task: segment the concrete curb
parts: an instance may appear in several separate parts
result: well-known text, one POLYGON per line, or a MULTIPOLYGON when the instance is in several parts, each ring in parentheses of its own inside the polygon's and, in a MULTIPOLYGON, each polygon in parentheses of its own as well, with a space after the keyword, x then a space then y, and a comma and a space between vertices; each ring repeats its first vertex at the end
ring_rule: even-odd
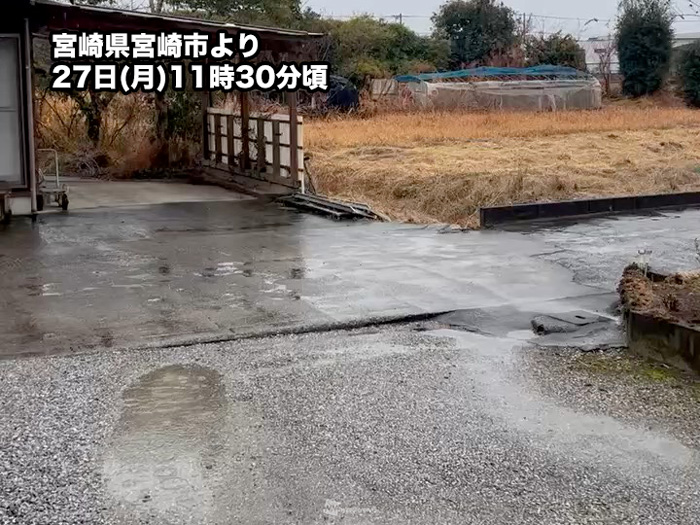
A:
MULTIPOLYGON (((678 321, 669 320, 647 313, 625 308, 624 314, 627 344, 629 349, 638 354, 684 370, 692 370, 700 374, 700 330, 697 326, 678 321)), ((646 276, 653 282, 663 282, 671 275, 647 267, 646 276)))
POLYGON ((173 348, 209 344, 263 339, 282 336, 301 335, 339 331, 348 331, 369 328, 416 323, 430 320, 452 312, 453 310, 408 314, 386 315, 340 321, 288 327, 268 330, 236 332, 230 331, 176 336, 164 338, 157 342, 141 344, 120 345, 107 348, 102 348, 93 346, 84 349, 53 353, 49 355, 43 352, 29 352, 18 355, 0 355, 0 362, 41 357, 52 358, 60 358, 90 355, 98 355, 104 352, 132 352, 162 350, 173 348))
POLYGON ((700 206, 700 192, 678 193, 619 197, 573 200, 567 201, 525 204, 480 208, 480 223, 482 228, 487 228, 502 224, 524 221, 529 221, 617 213, 627 213, 636 211, 680 207, 700 206))
POLYGON ((690 369, 700 373, 700 330, 693 326, 678 322, 673 322, 635 311, 629 311, 626 315, 626 327, 628 346, 633 352, 682 369, 690 369))

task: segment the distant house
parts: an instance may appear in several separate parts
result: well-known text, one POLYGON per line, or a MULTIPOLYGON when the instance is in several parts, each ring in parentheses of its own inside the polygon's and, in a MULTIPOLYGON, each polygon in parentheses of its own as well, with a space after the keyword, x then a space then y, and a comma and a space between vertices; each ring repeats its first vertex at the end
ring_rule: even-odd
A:
MULTIPOLYGON (((590 73, 598 75, 603 73, 604 65, 609 62, 609 72, 613 75, 619 74, 619 60, 616 49, 614 39, 610 36, 603 36, 601 37, 595 37, 585 40, 579 41, 579 45, 585 50, 587 68, 590 73)), ((700 33, 679 33, 675 35, 673 46, 675 48, 690 44, 700 39, 700 33)))
POLYGON ((675 35, 673 46, 675 47, 679 47, 690 44, 700 39, 700 32, 696 32, 694 33, 680 33, 675 35))
POLYGON ((594 37, 587 40, 579 41, 579 45, 584 49, 586 56, 586 64, 588 72, 595 74, 602 74, 607 68, 610 73, 614 75, 619 73, 619 60, 614 39, 610 36, 594 37), (604 66, 608 63, 608 68, 604 66))

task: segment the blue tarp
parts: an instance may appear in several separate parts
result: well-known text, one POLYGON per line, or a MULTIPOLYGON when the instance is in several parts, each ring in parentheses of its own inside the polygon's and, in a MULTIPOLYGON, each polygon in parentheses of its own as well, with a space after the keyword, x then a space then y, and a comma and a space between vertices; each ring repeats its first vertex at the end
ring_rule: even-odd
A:
POLYGON ((404 75, 396 76, 395 80, 401 83, 455 79, 510 77, 515 76, 538 77, 557 77, 562 78, 587 77, 588 74, 571 67, 547 65, 541 65, 528 68, 490 67, 483 67, 446 72, 411 75, 404 75))

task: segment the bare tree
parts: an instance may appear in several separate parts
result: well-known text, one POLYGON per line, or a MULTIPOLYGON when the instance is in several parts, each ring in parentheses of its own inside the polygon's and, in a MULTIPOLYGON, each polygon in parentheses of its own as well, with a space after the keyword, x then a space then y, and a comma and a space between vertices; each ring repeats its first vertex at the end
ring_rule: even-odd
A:
POLYGON ((603 81, 603 88, 606 95, 610 94, 612 75, 612 59, 616 50, 615 42, 613 38, 609 38, 604 41, 596 42, 594 50, 599 59, 598 69, 603 81))
POLYGON ((160 13, 163 11, 164 5, 164 0, 149 0, 149 9, 151 13, 160 13))

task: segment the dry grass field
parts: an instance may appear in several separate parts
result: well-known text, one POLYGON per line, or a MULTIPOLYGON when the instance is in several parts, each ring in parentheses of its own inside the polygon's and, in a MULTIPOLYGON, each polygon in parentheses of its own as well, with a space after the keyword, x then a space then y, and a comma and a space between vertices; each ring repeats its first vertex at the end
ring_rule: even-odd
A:
MULTIPOLYGON (((152 167, 158 146, 153 142, 155 115, 153 101, 148 95, 137 93, 128 95, 117 95, 111 102, 107 110, 102 113, 102 124, 100 144, 96 148, 88 138, 86 124, 77 103, 71 98, 50 93, 36 101, 36 124, 38 147, 55 149, 59 151, 63 172, 94 176, 100 175, 129 178, 136 171, 152 167), (98 161, 100 156, 106 157, 107 166, 100 166, 98 161)), ((182 140, 173 139, 170 147, 175 151, 181 151, 189 147, 182 140)))
POLYGON ((600 196, 700 190, 700 111, 675 107, 670 108, 623 105, 602 110, 549 113, 401 113, 380 115, 368 118, 348 118, 310 121, 305 131, 306 150, 311 154, 311 172, 318 191, 329 195, 367 203, 393 219, 414 222, 439 222, 474 227, 478 225, 478 208, 482 206, 600 196))

